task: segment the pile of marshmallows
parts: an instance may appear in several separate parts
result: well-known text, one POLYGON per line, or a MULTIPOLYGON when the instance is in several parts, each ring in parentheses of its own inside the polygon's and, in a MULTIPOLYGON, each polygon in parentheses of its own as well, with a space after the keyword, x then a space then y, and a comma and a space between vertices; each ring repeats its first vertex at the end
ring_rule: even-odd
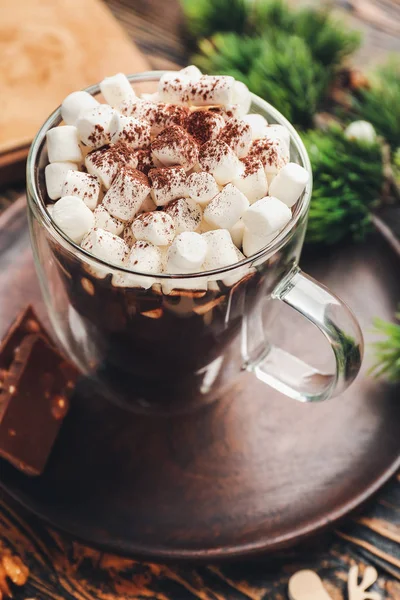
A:
MULTIPOLYGON (((87 92, 78 91, 71 94, 62 102, 61 113, 65 124, 47 131, 48 164, 44 172, 49 199, 57 201, 47 207, 54 222, 70 239, 95 256, 110 264, 150 275, 164 273, 185 275, 226 267, 254 254, 267 245, 292 218, 291 209, 303 192, 308 182, 308 173, 302 166, 289 162, 289 131, 281 125, 269 125, 264 117, 258 114, 247 114, 252 101, 246 86, 232 77, 203 75, 196 67, 190 66, 178 72, 168 72, 161 77, 156 94, 136 95, 127 78, 121 73, 103 80, 99 86, 107 104, 101 104, 87 92)), ((169 293, 174 288, 207 289, 207 280, 202 276, 163 284, 163 293, 169 293)), ((133 275, 113 275, 113 285, 151 287, 152 278, 133 275)), ((224 283, 231 286, 247 273, 239 269, 236 275, 227 277, 224 283)), ((107 271, 99 269, 96 276, 104 277, 107 271)))

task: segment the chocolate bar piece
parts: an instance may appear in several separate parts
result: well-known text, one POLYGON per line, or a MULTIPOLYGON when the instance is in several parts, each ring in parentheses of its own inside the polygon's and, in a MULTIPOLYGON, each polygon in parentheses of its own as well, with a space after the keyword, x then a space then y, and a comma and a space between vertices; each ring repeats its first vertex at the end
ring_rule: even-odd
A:
POLYGON ((25 326, 29 319, 19 318, 16 327, 11 328, 0 348, 0 363, 3 368, 0 374, 1 383, 0 398, 0 456, 25 473, 31 475, 38 475, 42 473, 63 420, 68 410, 68 395, 74 387, 79 373, 77 369, 50 344, 48 336, 43 336, 44 330, 35 317, 34 322, 38 325, 36 333, 29 333, 25 326))

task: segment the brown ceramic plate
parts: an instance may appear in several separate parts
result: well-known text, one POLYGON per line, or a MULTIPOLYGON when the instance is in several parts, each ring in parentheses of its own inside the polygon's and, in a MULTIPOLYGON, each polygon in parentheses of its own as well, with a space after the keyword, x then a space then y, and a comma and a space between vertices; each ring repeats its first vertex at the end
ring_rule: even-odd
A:
MULTIPOLYGON (((145 558, 161 559, 214 560, 271 551, 295 543, 335 523, 370 497, 400 467, 400 388, 371 378, 367 372, 371 362, 371 350, 368 346, 361 376, 342 397, 320 404, 304 405, 286 398, 244 375, 239 386, 218 402, 196 413, 171 419, 136 416, 101 401, 83 387, 65 423, 44 475, 35 479, 28 478, 5 463, 0 464, 1 486, 22 504, 54 526, 90 543, 118 552, 145 558)), ((304 258, 302 267, 342 296, 354 310, 362 326, 367 344, 372 340, 371 323, 375 315, 391 320, 400 297, 399 259, 383 239, 377 235, 361 246, 343 246, 304 258)), ((12 317, 30 301, 44 314, 31 257, 23 202, 0 219, 0 333, 4 332, 12 317)), ((303 358, 321 360, 318 335, 286 311, 279 321, 279 338, 288 349, 301 350, 303 358)))

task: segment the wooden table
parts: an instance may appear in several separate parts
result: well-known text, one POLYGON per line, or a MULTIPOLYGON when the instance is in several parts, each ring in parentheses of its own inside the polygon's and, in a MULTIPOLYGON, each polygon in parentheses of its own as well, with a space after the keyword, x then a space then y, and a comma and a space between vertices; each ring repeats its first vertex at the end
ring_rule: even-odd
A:
MULTIPOLYGON (((340 528, 302 547, 260 560, 233 564, 203 566, 199 568, 138 563, 130 559, 113 556, 88 548, 49 529, 3 495, 0 502, 0 550, 7 548, 20 555, 30 567, 31 576, 25 588, 15 588, 14 599, 19 600, 34 598, 39 600, 65 598, 112 600, 118 599, 183 600, 195 598, 202 600, 260 600, 264 599, 283 600, 287 597, 287 583, 291 574, 300 568, 312 568, 318 572, 333 600, 339 600, 347 597, 345 592, 348 569, 353 564, 378 566, 379 580, 375 589, 381 591, 383 597, 392 600, 400 600, 400 477, 396 476, 361 513, 348 519, 340 528)), ((110 8, 149 59, 152 68, 164 68, 188 62, 181 34, 183 19, 178 3, 174 0, 167 3, 156 0, 148 0, 140 3, 129 0, 108 0, 110 8)), ((358 64, 364 65, 366 61, 379 60, 391 50, 400 51, 399 20, 400 9, 397 2, 388 0, 340 2, 336 2, 340 13, 347 12, 351 23, 365 31, 368 42, 357 55, 358 64)), ((23 186, 16 186, 0 194, 0 207, 12 204, 23 186)))

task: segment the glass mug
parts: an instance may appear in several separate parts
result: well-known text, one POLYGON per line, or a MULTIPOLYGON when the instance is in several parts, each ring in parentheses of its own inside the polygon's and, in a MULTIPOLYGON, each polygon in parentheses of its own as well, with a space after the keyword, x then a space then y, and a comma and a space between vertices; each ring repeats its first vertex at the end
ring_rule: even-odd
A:
MULTIPOLYGON (((310 182, 301 198, 294 207, 292 220, 263 250, 235 265, 203 273, 180 276, 163 274, 152 276, 114 267, 94 257, 68 239, 53 223, 45 207, 44 169, 47 163, 46 132, 61 122, 60 109, 56 110, 42 126, 31 146, 27 166, 28 211, 34 257, 42 291, 53 327, 65 352, 96 385, 98 391, 124 407, 142 412, 167 414, 187 410, 219 398, 232 385, 243 370, 251 371, 258 379, 268 385, 297 400, 305 402, 324 400, 345 390, 359 372, 363 348, 362 334, 355 318, 347 306, 326 288, 302 272, 298 265, 306 228, 312 186, 311 167, 304 145, 293 127, 275 108, 256 96, 252 96, 251 112, 260 113, 270 122, 285 125, 290 133, 290 160, 300 164, 310 172, 310 182), (271 320, 268 314, 271 299, 279 300, 292 308, 317 327, 325 336, 334 354, 335 367, 332 373, 322 373, 270 342, 268 324, 271 320), (135 277, 140 277, 143 287, 135 287, 135 277)), ((162 72, 150 72, 128 77, 136 90, 154 92, 162 72)), ((87 89, 94 95, 99 95, 99 85, 87 89)))

